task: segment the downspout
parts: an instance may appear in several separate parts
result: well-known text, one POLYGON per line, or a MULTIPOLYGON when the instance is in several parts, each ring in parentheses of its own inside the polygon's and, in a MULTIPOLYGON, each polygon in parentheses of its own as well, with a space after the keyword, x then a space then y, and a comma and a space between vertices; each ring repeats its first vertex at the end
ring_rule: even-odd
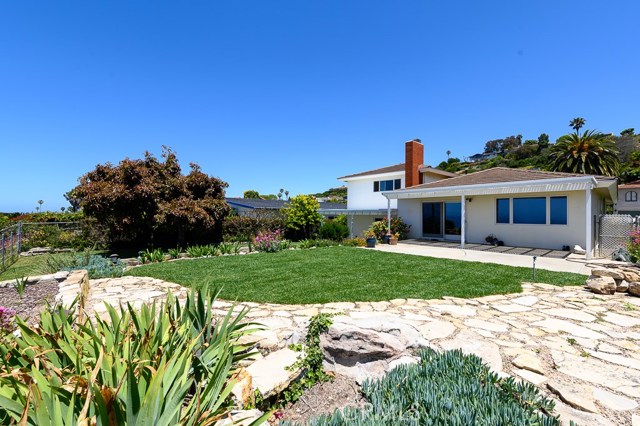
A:
POLYGON ((585 199, 586 221, 586 227, 585 231, 586 241, 586 245, 585 249, 586 253, 586 259, 590 261, 591 257, 593 248, 592 239, 592 232, 593 234, 592 225, 592 190, 593 186, 585 190, 585 194, 586 200, 585 199))

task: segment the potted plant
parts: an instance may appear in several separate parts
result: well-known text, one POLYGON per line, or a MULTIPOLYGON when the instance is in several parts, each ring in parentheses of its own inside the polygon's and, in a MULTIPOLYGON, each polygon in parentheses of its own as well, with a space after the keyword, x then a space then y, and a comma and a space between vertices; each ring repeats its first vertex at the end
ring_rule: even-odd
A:
POLYGON ((366 240, 366 247, 370 248, 374 248, 376 243, 376 236, 374 231, 370 229, 369 229, 365 231, 364 232, 364 237, 366 240))
POLYGON ((398 233, 394 233, 389 236, 389 244, 392 245, 397 245, 399 237, 399 235, 398 233))

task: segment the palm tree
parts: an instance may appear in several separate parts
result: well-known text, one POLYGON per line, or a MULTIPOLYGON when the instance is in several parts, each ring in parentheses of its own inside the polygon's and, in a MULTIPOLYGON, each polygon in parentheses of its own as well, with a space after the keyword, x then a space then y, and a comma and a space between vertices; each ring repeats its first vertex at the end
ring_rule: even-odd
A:
POLYGON ((585 130, 581 135, 579 131, 586 121, 580 117, 571 121, 570 126, 576 129, 574 133, 562 136, 558 140, 550 149, 551 169, 555 171, 574 173, 616 176, 620 166, 616 146, 610 135, 593 130, 585 130))
POLYGON ((447 159, 449 159, 451 152, 452 151, 448 150, 446 151, 447 159))
POLYGON ((39 213, 41 210, 42 204, 45 202, 42 200, 38 200, 37 202, 39 205, 40 206, 36 208, 39 213))
POLYGON ((579 129, 583 127, 585 125, 586 121, 584 118, 579 117, 572 119, 569 125, 577 132, 579 132, 579 129))

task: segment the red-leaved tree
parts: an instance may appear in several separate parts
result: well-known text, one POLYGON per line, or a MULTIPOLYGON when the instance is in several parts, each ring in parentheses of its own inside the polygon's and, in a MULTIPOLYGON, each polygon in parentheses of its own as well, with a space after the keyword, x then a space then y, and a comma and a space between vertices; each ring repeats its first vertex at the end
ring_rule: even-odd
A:
POLYGON ((86 216, 95 218, 107 231, 110 242, 117 245, 170 246, 220 241, 222 234, 222 222, 231 209, 224 199, 227 183, 203 173, 197 164, 190 163, 190 173, 183 175, 175 153, 169 148, 163 146, 161 161, 146 151, 143 159, 124 159, 116 167, 110 163, 97 165, 95 169, 80 177, 79 184, 70 193, 86 216))

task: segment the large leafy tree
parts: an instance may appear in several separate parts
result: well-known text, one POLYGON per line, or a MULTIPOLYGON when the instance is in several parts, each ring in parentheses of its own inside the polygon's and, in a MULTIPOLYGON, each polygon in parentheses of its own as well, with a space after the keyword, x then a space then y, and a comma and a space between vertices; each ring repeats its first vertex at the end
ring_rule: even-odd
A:
POLYGON ((317 200, 312 195, 299 195, 290 199, 285 205, 282 210, 285 217, 285 222, 288 229, 298 238, 310 238, 318 228, 323 218, 318 211, 320 206, 317 200))
POLYGON ((86 216, 94 218, 105 228, 110 242, 142 245, 183 245, 188 242, 218 241, 221 237, 222 221, 231 209, 224 200, 226 182, 203 173, 197 163, 190 164, 190 173, 183 175, 175 153, 164 146, 161 161, 147 151, 142 159, 124 159, 116 167, 110 163, 98 165, 79 179, 79 184, 68 195, 79 203, 86 216))
POLYGON ((601 133, 595 130, 586 130, 580 134, 580 128, 584 126, 585 122, 584 118, 574 118, 569 125, 574 128, 575 132, 560 137, 550 150, 551 169, 555 171, 586 174, 614 176, 618 173, 620 166, 619 160, 617 155, 618 151, 611 135, 601 133))

